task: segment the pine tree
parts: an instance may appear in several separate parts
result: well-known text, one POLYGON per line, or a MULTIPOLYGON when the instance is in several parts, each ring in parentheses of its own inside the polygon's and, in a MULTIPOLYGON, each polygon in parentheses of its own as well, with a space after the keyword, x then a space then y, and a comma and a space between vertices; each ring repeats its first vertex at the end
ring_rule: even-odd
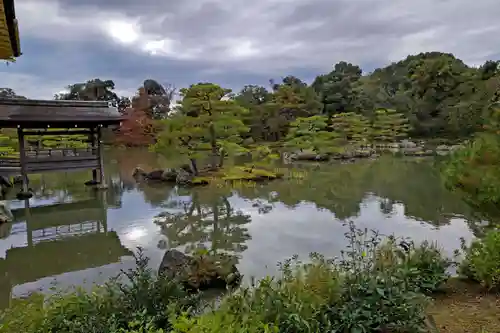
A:
POLYGON ((373 142, 394 142, 407 137, 408 133, 410 129, 407 118, 403 114, 399 113, 395 110, 391 109, 377 109, 375 112, 375 117, 373 122, 372 127, 373 128, 371 137, 373 142))
POLYGON ((5 133, 3 132, 6 130, 2 130, 2 132, 0 132, 0 156, 7 157, 16 157, 18 156, 17 147, 18 144, 16 139, 12 136, 5 133))
POLYGON ((344 113, 335 114, 330 118, 331 127, 334 131, 338 133, 345 143, 357 147, 365 145, 368 141, 370 136, 371 126, 367 118, 360 114, 352 112, 344 113))
MULTIPOLYGON (((78 135, 64 134, 62 135, 31 135, 26 137, 27 142, 33 143, 42 148, 86 148, 88 145, 88 136, 84 135, 78 135)), ((49 133, 53 131, 60 131, 65 129, 48 128, 45 132, 49 133)), ((69 129, 70 132, 79 129, 69 129)))
POLYGON ((169 151, 175 151, 189 157, 194 173, 198 173, 197 161, 204 157, 210 157, 212 169, 223 167, 223 160, 225 156, 247 150, 241 146, 242 140, 240 134, 248 132, 249 128, 241 120, 248 110, 240 106, 233 100, 227 97, 231 90, 210 83, 199 83, 180 90, 182 100, 179 109, 167 119, 163 121, 164 130, 160 132, 154 150, 167 155, 169 151))
POLYGON ((286 139, 286 147, 294 149, 311 149, 320 154, 339 152, 341 145, 341 139, 338 133, 328 130, 328 118, 324 116, 311 116, 313 117, 302 118, 298 118, 290 124, 290 129, 286 139))

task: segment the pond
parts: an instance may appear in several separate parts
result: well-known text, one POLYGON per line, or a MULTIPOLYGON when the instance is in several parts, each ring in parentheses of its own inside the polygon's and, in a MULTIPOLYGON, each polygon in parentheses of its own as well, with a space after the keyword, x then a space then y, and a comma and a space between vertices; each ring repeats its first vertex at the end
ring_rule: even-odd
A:
POLYGON ((216 188, 179 189, 171 186, 137 184, 132 177, 133 170, 137 165, 151 169, 166 164, 151 153, 138 150, 106 151, 105 167, 109 189, 98 194, 83 185, 91 177, 90 172, 54 173, 32 176, 29 182, 36 194, 28 201, 10 200, 15 219, 13 223, 0 225, 0 307, 6 307, 12 297, 21 297, 35 291, 49 292, 75 286, 84 286, 102 282, 135 264, 131 253, 141 246, 150 258, 150 267, 157 270, 166 249, 177 248, 186 251, 203 248, 227 252, 238 256, 238 267, 245 276, 258 278, 278 272, 276 264, 296 254, 305 260, 311 252, 318 252, 330 257, 336 256, 346 246, 344 221, 352 220, 360 228, 374 229, 386 234, 409 237, 417 241, 428 240, 437 241, 450 256, 460 244, 460 237, 470 240, 482 221, 461 199, 443 188, 437 169, 430 160, 390 158, 346 164, 330 165, 310 164, 294 165, 293 180, 273 182, 265 185, 216 188))

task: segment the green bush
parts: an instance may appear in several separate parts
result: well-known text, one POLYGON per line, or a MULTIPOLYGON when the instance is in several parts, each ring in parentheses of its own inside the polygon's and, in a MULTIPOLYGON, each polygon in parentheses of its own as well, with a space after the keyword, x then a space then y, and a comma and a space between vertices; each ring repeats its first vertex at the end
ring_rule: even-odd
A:
POLYGON ((452 265, 452 261, 444 256, 441 249, 436 244, 425 241, 417 246, 413 241, 408 241, 402 240, 398 245, 395 238, 391 238, 377 249, 375 264, 377 270, 391 269, 391 267, 397 266, 406 272, 405 274, 408 278, 408 282, 415 290, 426 294, 430 294, 439 291, 449 278, 448 268, 452 265))
POLYGON ((354 227, 353 223, 349 223, 349 231, 346 236, 350 244, 347 251, 343 253, 338 266, 345 274, 341 299, 337 306, 330 308, 330 324, 339 332, 419 332, 428 330, 425 310, 429 300, 415 288, 412 281, 415 271, 404 265, 393 264, 387 265, 382 269, 377 269, 380 247, 383 240, 376 231, 359 230, 354 227))
POLYGON ((278 279, 266 278, 249 288, 243 288, 224 299, 219 308, 196 318, 191 318, 184 316, 176 318, 174 325, 176 333, 201 332, 199 333, 218 332, 318 332, 327 326, 328 318, 323 317, 330 305, 337 302, 340 294, 340 277, 338 272, 331 263, 319 255, 313 253, 311 263, 303 264, 295 258, 288 260, 281 265, 282 277, 278 279))
POLYGON ((328 260, 318 254, 312 254, 309 263, 300 262, 296 256, 280 265, 281 276, 277 278, 266 278, 247 288, 240 288, 223 298, 218 307, 203 308, 199 296, 189 296, 177 283, 155 275, 147 268, 147 259, 142 256, 142 252, 136 257, 138 268, 126 273, 127 281, 123 282, 116 279, 90 293, 82 291, 50 297, 44 306, 43 296, 35 295, 32 301, 23 300, 1 316, 0 333, 22 332, 29 333, 61 332, 72 333, 214 333, 223 332, 227 333, 336 332, 340 333, 379 332, 404 333, 429 332, 428 318, 424 312, 429 300, 420 291, 434 289, 444 277, 443 269, 445 263, 436 247, 428 245, 413 248, 405 254, 398 252, 393 237, 386 244, 378 234, 356 229, 351 222, 346 236, 350 244, 340 258, 328 260), (395 255, 405 259, 394 260, 395 255))
POLYGON ((466 255, 459 268, 459 273, 471 279, 480 283, 485 287, 489 289, 498 288, 500 285, 500 230, 489 230, 482 239, 474 240, 468 248, 462 238, 462 250, 466 255))
MULTIPOLYGON (((378 246, 382 240, 376 232, 369 236, 367 231, 356 230, 351 222, 346 235, 350 242, 348 249, 338 260, 327 260, 314 253, 310 264, 302 264, 295 258, 281 266, 283 276, 276 280, 268 278, 261 281, 253 288, 243 289, 225 299, 219 308, 195 318, 186 315, 175 318, 173 324, 175 333, 256 332, 353 332, 427 332, 429 328, 425 311, 428 299, 416 289, 412 280, 416 271, 404 265, 388 265, 382 270, 376 268, 378 246)), ((415 262, 419 258, 428 258, 424 255, 414 255, 415 262)))
POLYGON ((458 191, 463 194, 465 199, 470 203, 476 206, 496 206, 500 201, 500 169, 497 167, 500 162, 500 138, 498 134, 486 133, 481 133, 470 143, 466 147, 455 152, 443 163, 442 170, 443 179, 447 188, 458 191))
POLYGON ((122 276, 113 279, 108 283, 95 289, 91 292, 79 290, 69 293, 62 293, 51 296, 46 300, 40 295, 33 295, 30 299, 16 301, 12 307, 3 312, 0 316, 0 333, 42 333, 51 332, 84 333, 93 332, 97 333, 120 332, 136 327, 147 327, 151 329, 164 329, 168 332, 170 325, 168 318, 170 312, 179 312, 198 304, 198 298, 189 295, 175 282, 163 277, 159 278, 147 267, 148 261, 140 248, 139 253, 135 256, 137 267, 127 272, 122 272, 125 278, 122 282, 122 276))

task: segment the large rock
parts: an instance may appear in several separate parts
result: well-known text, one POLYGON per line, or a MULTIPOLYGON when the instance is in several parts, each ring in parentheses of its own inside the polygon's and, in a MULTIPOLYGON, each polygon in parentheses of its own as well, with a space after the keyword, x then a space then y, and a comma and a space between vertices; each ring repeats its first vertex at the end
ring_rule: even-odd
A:
POLYGON ((418 147, 417 144, 411 141, 405 139, 401 141, 400 146, 402 148, 408 148, 413 149, 418 147))
POLYGON ((364 158, 371 157, 375 152, 373 149, 369 148, 359 148, 361 149, 356 149, 354 152, 354 157, 357 158, 364 158))
POLYGON ((404 155, 409 156, 414 156, 421 155, 423 152, 422 148, 418 147, 406 147, 401 149, 404 155))
POLYGON ((176 173, 176 177, 175 180, 176 184, 183 185, 188 185, 192 184, 193 175, 185 170, 183 169, 178 169, 176 173))
POLYGON ((298 151, 293 153, 289 156, 292 160, 303 161, 324 161, 328 160, 328 156, 325 154, 319 154, 316 152, 312 150, 304 150, 302 151, 298 151))
MULTIPOLYGON (((21 175, 17 175, 13 177, 13 179, 12 183, 16 185, 22 185, 23 183, 23 177, 21 175)), ((28 181, 29 183, 29 178, 28 181)))
POLYGON ((134 168, 133 176, 137 181, 148 180, 148 181, 167 182, 176 183, 182 185, 190 184, 193 176, 190 170, 189 166, 181 166, 183 167, 173 169, 173 168, 162 169, 154 170, 150 172, 145 172, 142 168, 138 167, 134 168))
POLYGON ((175 182, 177 178, 177 170, 168 168, 164 170, 163 170, 159 180, 169 182, 175 182))
POLYGON ((177 280, 181 283, 189 290, 195 291, 199 290, 216 289, 225 289, 228 287, 234 287, 238 286, 241 280, 241 276, 234 263, 231 258, 223 255, 201 255, 189 256, 175 249, 171 249, 166 251, 159 267, 159 274, 177 280))
POLYGON ((13 215, 10 209, 9 203, 6 201, 0 201, 0 223, 11 222, 13 219, 13 215))

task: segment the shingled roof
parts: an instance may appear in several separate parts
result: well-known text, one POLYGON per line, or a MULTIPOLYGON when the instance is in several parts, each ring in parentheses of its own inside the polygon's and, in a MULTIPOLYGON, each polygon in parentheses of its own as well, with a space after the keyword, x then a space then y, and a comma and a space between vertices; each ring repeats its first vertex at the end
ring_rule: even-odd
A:
POLYGON ((27 128, 43 128, 48 126, 55 127, 75 127, 75 125, 80 127, 87 126, 87 127, 117 125, 121 122, 123 118, 116 108, 111 106, 108 102, 102 101, 81 101, 47 100, 14 99, 0 99, 0 128, 14 128, 19 126, 27 128))
POLYGON ((14 0, 0 0, 0 59, 6 60, 18 57, 21 55, 19 36, 18 29, 18 25, 15 13, 14 0))

